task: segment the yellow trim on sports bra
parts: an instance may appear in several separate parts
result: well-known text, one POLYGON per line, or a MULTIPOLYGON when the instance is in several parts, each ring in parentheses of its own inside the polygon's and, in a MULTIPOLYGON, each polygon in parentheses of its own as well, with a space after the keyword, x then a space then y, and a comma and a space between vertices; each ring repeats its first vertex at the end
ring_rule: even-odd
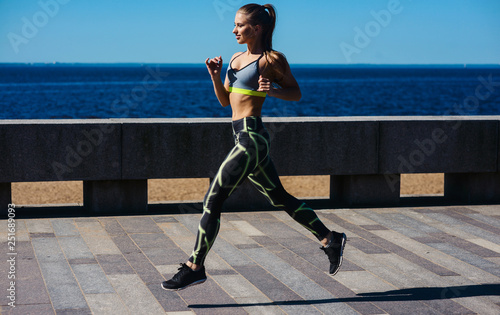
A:
POLYGON ((266 97, 267 95, 267 93, 266 92, 256 91, 245 89, 243 89, 229 86, 229 92, 237 93, 246 95, 262 97, 266 97))

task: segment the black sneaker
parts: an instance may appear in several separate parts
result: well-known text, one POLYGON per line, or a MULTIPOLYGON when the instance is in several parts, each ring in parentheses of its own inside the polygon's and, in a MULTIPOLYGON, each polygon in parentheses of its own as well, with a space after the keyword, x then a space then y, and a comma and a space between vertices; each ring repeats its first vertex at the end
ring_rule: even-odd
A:
POLYGON ((332 276, 336 274, 340 268, 343 258, 343 252, 347 238, 345 233, 339 233, 332 231, 333 236, 328 245, 324 247, 319 248, 324 251, 328 257, 330 264, 330 268, 329 272, 332 276))
POLYGON ((173 276, 170 280, 162 282, 161 285, 163 289, 173 291, 181 290, 193 285, 200 284, 206 281, 207 279, 205 272, 205 267, 203 266, 199 271, 194 271, 189 267, 185 264, 181 264, 178 273, 173 276))

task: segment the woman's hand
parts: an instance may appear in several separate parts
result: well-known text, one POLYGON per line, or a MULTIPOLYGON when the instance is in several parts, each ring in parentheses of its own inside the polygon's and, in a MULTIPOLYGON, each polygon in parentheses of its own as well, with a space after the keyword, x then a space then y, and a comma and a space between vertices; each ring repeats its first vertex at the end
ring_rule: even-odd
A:
POLYGON ((262 75, 261 74, 258 81, 259 85, 259 89, 257 91, 261 92, 265 92, 269 95, 267 96, 273 96, 274 94, 275 89, 272 86, 272 82, 267 78, 262 77, 262 75))
POLYGON ((207 67, 208 71, 212 78, 216 76, 220 77, 221 70, 223 65, 223 62, 221 56, 210 59, 208 57, 205 62, 207 67))

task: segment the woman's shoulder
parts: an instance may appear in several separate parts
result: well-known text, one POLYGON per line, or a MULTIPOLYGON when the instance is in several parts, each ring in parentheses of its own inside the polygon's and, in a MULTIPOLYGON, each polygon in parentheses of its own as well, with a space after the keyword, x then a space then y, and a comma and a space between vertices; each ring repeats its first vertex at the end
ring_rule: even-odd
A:
POLYGON ((238 56, 244 53, 245 52, 237 52, 233 54, 231 58, 231 60, 232 60, 238 56))

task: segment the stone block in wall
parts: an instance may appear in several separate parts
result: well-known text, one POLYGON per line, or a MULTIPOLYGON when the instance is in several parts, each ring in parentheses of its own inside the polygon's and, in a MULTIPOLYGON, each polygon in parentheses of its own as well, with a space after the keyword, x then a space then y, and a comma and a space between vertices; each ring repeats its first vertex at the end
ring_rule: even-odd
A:
POLYGON ((305 119, 301 120, 278 118, 270 118, 263 121, 271 136, 271 156, 280 175, 315 175, 336 174, 340 175, 363 174, 376 174, 378 166, 378 121, 336 121, 328 118, 312 120, 305 119))
POLYGON ((84 192, 83 196, 84 200, 84 207, 86 211, 98 214, 105 214, 109 213, 114 214, 143 213, 147 212, 148 200, 147 180, 105 180, 101 181, 84 181, 83 186, 84 192))
POLYGON ((472 204, 491 203, 500 203, 500 172, 493 173, 453 173, 445 174, 445 183, 444 187, 445 197, 448 201, 453 202, 472 204))
POLYGON ((380 164, 379 173, 428 173, 495 172, 497 168, 498 121, 478 120, 437 120, 412 120, 384 121, 380 122, 380 149, 379 158, 380 164))
POLYGON ((387 174, 385 175, 331 175, 330 184, 330 196, 332 204, 349 207, 364 206, 395 206, 399 204, 400 198, 400 174, 387 174))
POLYGON ((497 145, 497 172, 500 172, 500 122, 499 120, 498 128, 497 145))
POLYGON ((123 124, 123 178, 131 179, 150 178, 207 178, 215 176, 219 166, 234 144, 230 120, 226 119, 213 120, 203 123, 203 119, 195 120, 169 119, 168 122, 164 121, 143 123, 142 122, 123 124))
POLYGON ((117 123, 93 122, 89 120, 61 121, 48 120, 40 121, 17 121, 1 122, 0 127, 0 181, 10 182, 37 181, 121 179, 121 125, 117 123))
POLYGON ((0 183, 0 214, 4 215, 4 216, 8 214, 8 205, 12 203, 11 194, 11 183, 0 183))

